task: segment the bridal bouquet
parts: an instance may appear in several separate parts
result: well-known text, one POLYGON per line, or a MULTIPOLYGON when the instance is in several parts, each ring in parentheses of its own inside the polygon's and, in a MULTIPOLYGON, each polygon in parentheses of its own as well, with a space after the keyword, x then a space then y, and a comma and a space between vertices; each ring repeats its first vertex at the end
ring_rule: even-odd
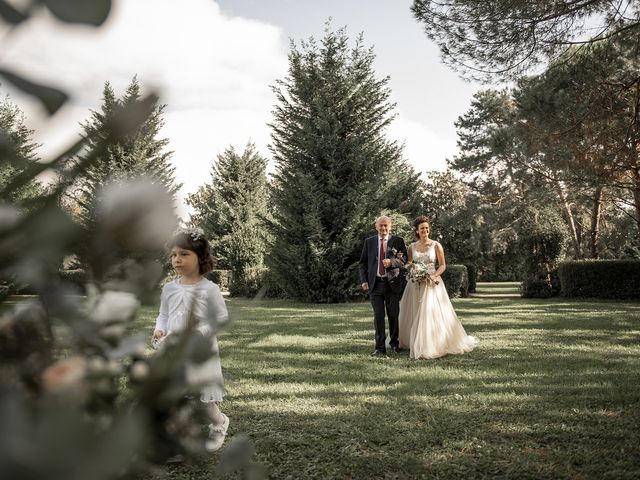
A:
MULTIPOLYGON (((409 280, 420 283, 427 281, 429 279, 429 275, 433 274, 436 271, 434 263, 414 262, 408 265, 407 278, 409 280)), ((439 284, 439 281, 434 283, 439 284)))

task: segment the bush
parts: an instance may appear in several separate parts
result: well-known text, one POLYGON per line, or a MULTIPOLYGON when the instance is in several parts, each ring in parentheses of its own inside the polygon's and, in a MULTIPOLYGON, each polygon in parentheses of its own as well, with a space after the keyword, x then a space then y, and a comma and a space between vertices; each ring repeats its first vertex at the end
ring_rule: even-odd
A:
POLYGON ((264 279, 267 269, 264 267, 249 267, 237 272, 233 272, 230 279, 229 287, 229 291, 232 296, 254 297, 259 291, 264 281, 264 279))
POLYGON ((449 296, 453 298, 458 297, 468 297, 469 287, 469 283, 467 267, 464 265, 451 264, 453 265, 447 265, 446 271, 442 273, 442 278, 445 284, 449 296))
POLYGON ((583 260, 581 261, 570 261, 561 263, 558 270, 561 288, 561 295, 568 297, 587 297, 623 299, 640 298, 640 260, 583 260))
POLYGON ((523 280, 520 288, 522 297, 537 298, 546 298, 558 295, 560 290, 557 274, 557 263, 563 252, 567 239, 564 222, 555 209, 548 207, 537 209, 530 207, 525 211, 519 226, 519 243, 524 259, 523 280))
POLYGON ((239 273, 235 273, 231 274, 230 293, 233 296, 253 297, 257 296, 274 298, 283 296, 283 292, 278 286, 267 267, 250 267, 239 273))
POLYGON ((468 290, 469 293, 476 293, 477 277, 477 268, 475 264, 467 263, 465 265, 467 269, 469 287, 468 290))
POLYGON ((228 291, 230 283, 231 275, 231 270, 213 270, 205 276, 210 280, 218 285, 222 291, 228 291))

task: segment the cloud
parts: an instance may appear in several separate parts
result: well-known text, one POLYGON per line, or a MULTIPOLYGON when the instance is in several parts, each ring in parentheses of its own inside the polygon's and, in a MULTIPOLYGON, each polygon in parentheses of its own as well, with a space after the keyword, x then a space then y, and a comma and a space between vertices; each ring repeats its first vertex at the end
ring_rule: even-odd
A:
POLYGON ((31 101, 13 91, 12 95, 27 114, 29 126, 37 131, 36 140, 43 144, 42 155, 48 158, 77 139, 80 132, 79 123, 90 118, 90 109, 99 109, 104 82, 109 81, 119 95, 136 74, 145 90, 156 90, 167 105, 161 136, 168 138, 178 181, 184 184, 180 197, 193 192, 208 179, 212 160, 229 145, 241 149, 251 139, 265 155, 268 141, 267 128, 275 98, 269 86, 287 73, 287 43, 281 30, 275 26, 252 20, 224 15, 216 2, 209 0, 190 0, 182 3, 171 0, 127 0, 116 2, 111 16, 101 29, 62 25, 43 12, 11 34, 0 32, 3 43, 1 63, 44 83, 51 84, 73 93, 72 101, 49 121, 31 101))
POLYGON ((410 120, 399 111, 397 111, 398 115, 390 125, 388 131, 389 138, 405 144, 404 156, 407 160, 418 172, 423 173, 435 170, 442 171, 446 170, 446 159, 451 157, 457 152, 455 139, 445 137, 437 134, 422 123, 410 120))
MULTIPOLYGON (((79 124, 89 119, 92 109, 99 109, 104 82, 109 81, 120 96, 134 75, 138 75, 144 91, 156 90, 167 105, 161 137, 168 138, 177 180, 184 185, 179 194, 179 213, 184 216, 187 212, 183 199, 209 180, 212 161, 230 145, 241 151, 248 141, 254 141, 259 152, 268 157, 269 130, 267 126, 275 103, 275 96, 269 87, 287 74, 288 42, 283 31, 274 25, 223 13, 217 3, 211 0, 122 0, 114 3, 114 10, 103 28, 62 25, 44 12, 10 34, 0 28, 2 43, 0 62, 41 82, 55 85, 72 93, 72 101, 51 119, 46 118, 32 100, 12 91, 12 96, 26 113, 29 126, 37 131, 36 140, 43 144, 42 157, 50 158, 76 140, 81 130, 79 124)), ((455 138, 439 136, 423 124, 399 112, 389 129, 389 137, 405 143, 405 156, 419 172, 446 169, 445 159, 455 154, 455 138)))

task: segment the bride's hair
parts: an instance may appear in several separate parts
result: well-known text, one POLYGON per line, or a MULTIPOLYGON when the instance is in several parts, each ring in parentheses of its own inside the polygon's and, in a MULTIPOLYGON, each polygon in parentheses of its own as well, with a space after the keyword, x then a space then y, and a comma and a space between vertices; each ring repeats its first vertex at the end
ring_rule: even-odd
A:
POLYGON ((430 222, 429 218, 423 215, 419 215, 421 216, 416 217, 413 223, 414 227, 414 236, 416 240, 420 238, 417 232, 418 226, 423 223, 427 223, 429 226, 429 231, 430 229, 430 222))

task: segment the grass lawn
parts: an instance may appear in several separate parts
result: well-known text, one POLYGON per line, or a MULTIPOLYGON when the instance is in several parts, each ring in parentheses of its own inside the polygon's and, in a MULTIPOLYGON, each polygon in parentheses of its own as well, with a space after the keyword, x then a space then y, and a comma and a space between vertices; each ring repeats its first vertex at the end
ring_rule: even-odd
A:
MULTIPOLYGON (((373 349, 373 324, 370 303, 310 305, 278 300, 228 299, 228 307, 235 322, 219 336, 228 395, 221 406, 231 419, 230 436, 245 432, 254 440, 256 457, 274 479, 473 478, 616 478, 640 478, 640 302, 551 299, 522 299, 513 295, 516 284, 478 284, 478 297, 453 301, 467 332, 478 337, 481 345, 469 354, 445 357, 434 361, 412 361, 407 353, 376 360, 368 355, 373 349)), ((166 467, 170 479, 209 479, 219 456, 215 455, 208 461, 166 467)), ((148 309, 139 317, 137 328, 151 331, 156 312, 148 309)))

